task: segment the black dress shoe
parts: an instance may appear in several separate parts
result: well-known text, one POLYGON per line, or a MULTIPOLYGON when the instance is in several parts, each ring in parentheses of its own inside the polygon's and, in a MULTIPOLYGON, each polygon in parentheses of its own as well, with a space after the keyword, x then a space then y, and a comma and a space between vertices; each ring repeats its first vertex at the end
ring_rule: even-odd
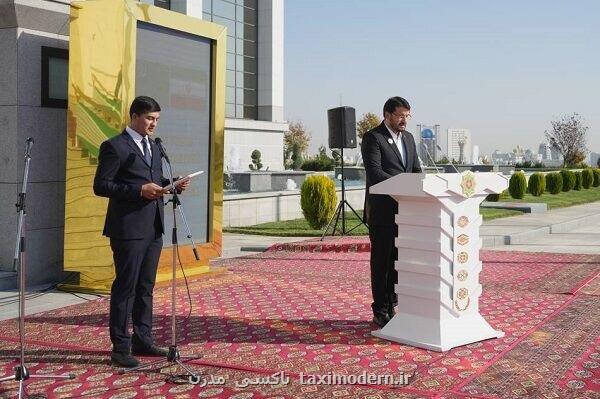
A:
POLYGON ((136 367, 140 364, 135 357, 128 353, 122 352, 114 352, 114 350, 111 354, 111 361, 116 364, 120 366, 128 368, 136 367))
POLYGON ((388 311, 388 316, 390 320, 393 318, 396 313, 395 309, 397 305, 397 303, 394 303, 390 309, 388 311))
POLYGON ((384 327, 390 320, 390 319, 389 315, 385 314, 381 314, 377 315, 374 315, 372 320, 376 325, 380 327, 384 327))
POLYGON ((131 349, 132 354, 142 356, 155 356, 159 357, 162 356, 166 357, 170 349, 164 347, 160 347, 156 345, 146 346, 138 346, 132 345, 132 351, 131 349))

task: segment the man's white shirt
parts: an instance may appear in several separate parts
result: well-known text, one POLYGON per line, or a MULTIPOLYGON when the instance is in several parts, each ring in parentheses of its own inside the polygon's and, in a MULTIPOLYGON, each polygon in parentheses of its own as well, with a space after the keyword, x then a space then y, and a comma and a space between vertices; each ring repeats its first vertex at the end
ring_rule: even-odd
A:
POLYGON ((384 124, 390 133, 394 142, 398 149, 401 155, 402 162, 406 165, 406 155, 405 151, 404 146, 402 143, 402 133, 398 134, 396 134, 393 130, 389 128, 385 122, 384 123, 384 124))
MULTIPOLYGON (((145 153, 142 142, 143 136, 141 135, 133 129, 128 126, 126 126, 125 131, 131 136, 135 143, 143 154, 145 153)), ((151 147, 149 142, 148 141, 147 149, 149 152, 151 156, 152 154, 151 147)))

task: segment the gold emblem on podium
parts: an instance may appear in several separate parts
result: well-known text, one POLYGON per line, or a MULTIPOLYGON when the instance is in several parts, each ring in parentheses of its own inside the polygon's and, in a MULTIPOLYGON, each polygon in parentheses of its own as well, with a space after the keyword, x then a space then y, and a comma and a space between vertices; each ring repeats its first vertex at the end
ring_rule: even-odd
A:
POLYGON ((462 216, 458 218, 457 222, 458 226, 462 228, 466 227, 469 223, 469 221, 468 217, 464 216, 462 216))
POLYGON ((457 277, 458 280, 462 282, 466 281, 468 277, 468 272, 464 269, 463 269, 459 271, 456 277, 457 277))
POLYGON ((457 257, 459 263, 466 263, 468 260, 468 253, 463 251, 464 252, 460 252, 457 257))
POLYGON ((467 298, 468 296, 468 289, 463 287, 464 288, 460 288, 457 293, 457 297, 459 300, 463 300, 467 298))
POLYGON ((467 309, 469 307, 470 303, 470 299, 468 289, 463 287, 458 290, 456 294, 456 299, 454 300, 454 304, 455 308, 459 311, 463 311, 467 309), (465 299, 466 301, 463 306, 461 306, 461 302, 465 302, 465 299))
POLYGON ((464 196, 468 197, 472 196, 475 192, 476 183, 475 179, 475 175, 472 171, 467 171, 462 174, 462 179, 461 184, 462 192, 464 196))
POLYGON ((468 244, 469 240, 469 236, 465 234, 461 234, 461 235, 457 237, 457 243, 460 245, 464 245, 468 244))

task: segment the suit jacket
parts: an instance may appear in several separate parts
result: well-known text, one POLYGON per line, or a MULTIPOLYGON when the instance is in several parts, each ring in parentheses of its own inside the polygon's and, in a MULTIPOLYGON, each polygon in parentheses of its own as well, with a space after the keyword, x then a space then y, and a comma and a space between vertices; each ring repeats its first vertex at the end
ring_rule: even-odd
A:
POLYGON ((400 153, 396 144, 393 140, 391 134, 383 122, 379 126, 365 134, 362 140, 361 151, 366 173, 366 188, 364 216, 368 225, 394 225, 397 211, 397 202, 389 196, 383 195, 369 195, 369 187, 400 173, 421 173, 420 161, 417 154, 415 142, 412 134, 406 131, 402 133, 402 139, 405 147, 406 159, 402 160, 400 153))
POLYGON ((169 181, 162 176, 162 163, 159 149, 152 139, 149 140, 152 156, 151 166, 147 164, 141 151, 127 131, 122 133, 102 143, 99 152, 99 161, 94 181, 94 193, 99 196, 108 197, 109 199, 103 234, 109 237, 119 239, 140 239, 148 236, 148 232, 156 229, 159 234, 164 233, 164 216, 163 211, 164 205, 162 198, 155 200, 147 200, 141 196, 141 185, 151 182, 161 186, 167 185, 169 181))

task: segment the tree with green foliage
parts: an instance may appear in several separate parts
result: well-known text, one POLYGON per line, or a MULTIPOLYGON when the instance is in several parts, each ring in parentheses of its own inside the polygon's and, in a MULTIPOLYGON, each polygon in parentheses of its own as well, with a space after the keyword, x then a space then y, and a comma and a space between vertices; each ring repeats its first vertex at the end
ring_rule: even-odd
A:
POLYGON ((582 174, 582 187, 586 189, 588 189, 592 186, 594 179, 593 173, 591 168, 586 168, 581 172, 582 174))
POLYGON ((583 121, 579 114, 575 113, 571 115, 564 116, 558 120, 551 121, 552 130, 544 132, 551 147, 555 149, 564 156, 564 166, 573 166, 585 159, 586 150, 586 136, 589 128, 585 126, 583 121))
POLYGON ((250 170, 254 171, 258 171, 262 168, 263 164, 261 162, 261 152, 257 149, 255 149, 251 154, 251 159, 252 163, 250 164, 249 165, 250 170))
POLYGON ((366 112, 361 118, 356 125, 357 134, 358 138, 362 140, 364 134, 378 126, 381 122, 381 118, 380 118, 375 114, 371 112, 366 112))
POLYGON ((534 196, 538 196, 542 195, 545 191, 546 187, 545 177, 543 173, 536 172, 531 175, 528 182, 528 190, 530 194, 534 196))
POLYGON ((311 175, 306 178, 301 187, 301 209, 306 220, 313 229, 320 229, 325 226, 334 214, 337 201, 337 196, 333 180, 325 176, 319 175, 311 175))
POLYGON ((564 169, 563 168, 560 172, 560 173, 562 177, 562 190, 563 192, 567 192, 573 189, 575 185, 575 175, 572 171, 564 169))
POLYGON ((593 187, 599 187, 600 185, 600 169, 596 168, 592 168, 593 176, 594 179, 593 182, 593 187))
POLYGON ((302 158, 308 149, 310 141, 310 134, 301 121, 290 122, 288 131, 284 133, 284 159, 286 163, 286 168, 291 168, 295 170, 298 170, 302 164, 302 158))
POLYGON ((581 171, 576 171, 578 172, 574 172, 575 176, 575 181, 574 190, 579 191, 582 189, 582 175, 581 171))
POLYGON ((553 172, 551 173, 550 173, 545 176, 546 182, 546 190, 552 194, 557 194, 561 192, 563 187, 562 175, 558 172, 553 172))
POLYGON ((512 198, 519 199, 523 198, 527 190, 527 180, 525 174, 521 171, 513 173, 509 181, 509 191, 512 198))

